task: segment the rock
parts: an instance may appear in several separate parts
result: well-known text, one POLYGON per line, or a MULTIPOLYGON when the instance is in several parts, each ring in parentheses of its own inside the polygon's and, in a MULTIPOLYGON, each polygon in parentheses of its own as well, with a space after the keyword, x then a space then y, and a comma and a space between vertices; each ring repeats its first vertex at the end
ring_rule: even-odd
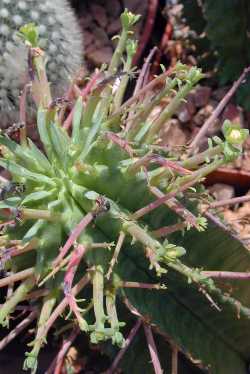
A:
POLYGON ((119 33, 121 29, 121 23, 119 18, 115 20, 110 23, 107 28, 107 32, 109 36, 112 36, 119 33))
POLYGON ((105 5, 107 13, 112 17, 117 18, 115 17, 119 17, 119 16, 122 11, 120 4, 117 0, 107 0, 109 1, 105 1, 105 5))
POLYGON ((227 119, 235 123, 237 123, 242 127, 244 127, 244 123, 242 109, 237 106, 233 104, 229 103, 224 110, 222 116, 222 120, 223 122, 227 119))
POLYGON ((92 44, 94 41, 94 37, 92 33, 86 30, 84 32, 84 44, 85 48, 92 44))
POLYGON ((110 44, 110 42, 107 33, 103 29, 99 27, 95 27, 92 32, 94 37, 96 47, 101 48, 110 44))
POLYGON ((180 121, 180 122, 185 123, 189 122, 191 120, 192 116, 188 109, 188 105, 184 103, 183 103, 176 114, 177 114, 177 116, 180 121))
POLYGON ((93 17, 99 25, 103 28, 104 28, 107 26, 108 20, 107 15, 105 9, 106 8, 95 3, 92 4, 90 4, 90 10, 92 14, 93 17))
POLYGON ((97 50, 95 49, 93 52, 89 53, 88 57, 89 61, 95 65, 96 66, 101 66, 102 63, 109 63, 111 59, 113 52, 111 47, 107 46, 97 50))
POLYGON ((162 130, 160 134, 161 141, 161 145, 166 145, 170 147, 170 148, 174 148, 186 144, 189 138, 188 133, 188 132, 184 130, 177 119, 170 119, 172 120, 168 121, 162 130))
POLYGON ((134 13, 137 14, 144 14, 145 10, 147 7, 147 1, 135 0, 124 0, 124 7, 128 9, 134 13))
POLYGON ((194 92, 194 102, 196 107, 199 108, 203 107, 208 104, 211 94, 212 91, 210 87, 204 86, 200 86, 202 87, 198 87, 194 92))
POLYGON ((212 96, 215 100, 220 101, 222 100, 228 91, 229 89, 229 87, 222 87, 220 88, 216 89, 218 90, 213 91, 212 96))
POLYGON ((196 111, 195 101, 194 94, 192 91, 187 97, 187 102, 188 110, 191 115, 194 115, 196 111))
POLYGON ((185 123, 189 122, 192 118, 195 112, 196 112, 196 108, 194 104, 194 96, 193 94, 189 94, 185 103, 182 103, 178 111, 177 112, 177 116, 179 120, 183 123, 185 123))
POLYGON ((207 133, 208 136, 211 137, 215 135, 218 135, 219 131, 220 132, 222 124, 220 120, 218 119, 216 119, 209 127, 207 133))
POLYGON ((221 183, 217 183, 208 188, 210 192, 215 198, 215 199, 219 201, 233 198, 235 195, 234 187, 233 186, 221 183))
POLYGON ((83 30, 87 28, 90 28, 90 26, 93 21, 93 17, 91 13, 87 10, 86 10, 84 14, 84 17, 81 17, 79 21, 80 23, 80 25, 83 30))
POLYGON ((193 118, 194 123, 198 126, 202 126, 208 117, 213 113, 214 109, 214 102, 215 101, 211 102, 204 107, 199 110, 195 115, 193 118))

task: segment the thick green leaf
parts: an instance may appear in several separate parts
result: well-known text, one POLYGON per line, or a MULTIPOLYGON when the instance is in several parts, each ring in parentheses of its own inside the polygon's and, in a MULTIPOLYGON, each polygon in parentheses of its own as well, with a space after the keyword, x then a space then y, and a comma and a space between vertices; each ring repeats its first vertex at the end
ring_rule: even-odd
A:
POLYGON ((47 173, 47 174, 51 174, 51 165, 46 157, 32 141, 31 139, 28 139, 28 141, 30 152, 36 159, 47 173))
POLYGON ((1 144, 5 146, 14 154, 17 159, 17 161, 21 161, 22 165, 31 170, 37 172, 44 173, 46 174, 50 168, 46 167, 44 162, 41 163, 40 160, 41 156, 38 160, 37 155, 32 150, 25 146, 21 146, 15 142, 8 138, 4 136, 0 136, 0 144, 1 144))
POLYGON ((44 109, 40 107, 38 111, 37 118, 37 125, 39 134, 45 150, 47 156, 51 163, 52 162, 53 162, 55 158, 55 154, 54 154, 52 145, 48 129, 49 124, 47 118, 47 111, 44 109))
POLYGON ((0 209, 9 208, 15 208, 20 204, 21 198, 19 197, 11 197, 4 200, 5 201, 0 201, 0 209))
POLYGON ((69 148, 71 141, 70 139, 64 130, 55 123, 51 123, 49 126, 49 130, 51 141, 52 146, 53 148, 53 152, 56 157, 58 163, 65 169, 67 165, 67 162, 68 158, 69 148))
MULTIPOLYGON (((216 296, 210 295, 222 310, 218 311, 211 304, 204 294, 193 285, 187 284, 187 280, 170 269, 166 276, 160 280, 168 286, 167 290, 157 291, 146 291, 126 289, 127 296, 131 302, 142 314, 146 316, 164 332, 168 334, 178 345, 182 347, 196 359, 201 360, 205 366, 209 366, 211 373, 222 374, 246 373, 246 368, 250 358, 250 319, 243 316, 237 316, 237 308, 227 303, 222 303, 216 296)), ((184 238, 179 238, 179 243, 187 249, 187 255, 183 260, 191 266, 202 266, 207 269, 212 270, 221 269, 225 270, 242 271, 250 268, 250 255, 241 242, 225 233, 222 229, 216 228, 210 225, 205 234, 192 231, 186 234, 184 238)), ((144 260, 134 251, 127 249, 121 255, 118 271, 123 279, 155 283, 159 282, 159 278, 154 277, 148 268, 148 263, 144 260)), ((250 305, 250 300, 247 281, 241 281, 234 287, 231 295, 246 306, 250 305)))
POLYGON ((55 184, 52 180, 52 179, 44 175, 32 172, 18 164, 12 161, 3 159, 0 159, 0 165, 10 172, 12 175, 25 178, 34 181, 38 183, 43 183, 48 184, 54 186, 55 184))
POLYGON ((73 144, 79 144, 80 140, 80 134, 81 120, 83 112, 83 106, 82 97, 80 96, 76 102, 74 109, 73 120, 72 139, 73 144))
POLYGON ((34 203, 52 196, 53 195, 53 191, 37 191, 39 192, 34 192, 26 196, 22 201, 22 205, 28 204, 30 203, 34 203))

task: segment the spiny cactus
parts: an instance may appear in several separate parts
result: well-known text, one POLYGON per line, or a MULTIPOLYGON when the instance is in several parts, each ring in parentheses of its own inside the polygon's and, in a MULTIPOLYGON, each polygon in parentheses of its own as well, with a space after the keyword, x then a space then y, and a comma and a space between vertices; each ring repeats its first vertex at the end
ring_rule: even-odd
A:
POLYGON ((38 319, 36 334, 23 367, 36 372, 38 354, 45 342, 48 332, 59 317, 67 311, 81 330, 89 334, 92 343, 111 341, 120 347, 124 346, 123 330, 124 322, 120 321, 116 308, 126 287, 152 288, 157 292, 164 287, 158 284, 143 283, 143 268, 152 280, 163 279, 167 271, 178 274, 187 282, 192 282, 201 293, 200 297, 211 301, 215 297, 218 302, 245 316, 249 311, 231 296, 223 293, 207 275, 197 268, 193 269, 180 260, 186 253, 185 247, 166 240, 166 235, 177 230, 195 229, 201 231, 206 228, 206 220, 197 211, 198 191, 193 189, 194 197, 189 201, 187 192, 218 166, 238 156, 247 132, 228 122, 224 124, 225 142, 217 138, 211 140, 207 151, 189 158, 183 154, 183 158, 178 160, 165 148, 158 144, 160 128, 176 111, 186 96, 203 76, 200 69, 179 64, 170 71, 165 72, 140 90, 130 99, 122 104, 129 77, 134 72, 131 66, 137 43, 130 39, 132 27, 138 18, 126 11, 121 17, 123 30, 108 70, 95 74, 85 88, 79 94, 72 112, 62 127, 60 108, 61 100, 52 100, 45 74, 44 55, 39 46, 37 30, 30 24, 21 29, 32 59, 31 67, 36 78, 36 92, 40 89, 37 118, 37 127, 45 153, 41 152, 31 140, 26 138, 25 127, 20 130, 21 144, 16 143, 3 133, 0 138, 2 156, 0 164, 12 174, 12 181, 2 187, 0 204, 2 223, 2 234, 0 238, 2 267, 8 274, 0 283, 1 287, 19 283, 0 309, 0 324, 8 326, 11 313, 19 306, 26 308, 21 302, 33 299, 33 307, 38 319), (165 96, 169 96, 169 103, 156 119, 152 112, 165 96), (83 309, 76 298, 79 293, 83 309), (188 208, 183 206, 183 201, 188 202, 188 208), (175 222, 176 217, 180 217, 181 222, 175 222), (121 65, 123 70, 117 73, 121 65))
POLYGON ((33 0, 28 1, 16 0, 0 0, 0 93, 0 100, 1 126, 10 125, 10 121, 17 121, 18 103, 20 90, 27 81, 27 47, 19 41, 18 32, 19 28, 24 24, 33 22, 39 23, 40 45, 46 52, 47 60, 47 67, 48 75, 55 93, 61 91, 72 74, 77 72, 83 60, 82 58, 83 54, 82 35, 72 10, 66 0, 45 1, 33 0))

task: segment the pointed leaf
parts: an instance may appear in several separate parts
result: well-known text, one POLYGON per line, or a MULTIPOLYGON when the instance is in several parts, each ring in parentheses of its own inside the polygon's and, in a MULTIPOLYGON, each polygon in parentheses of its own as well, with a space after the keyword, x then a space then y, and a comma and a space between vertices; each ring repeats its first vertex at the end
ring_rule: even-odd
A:
POLYGON ((25 204, 37 202, 41 200, 43 200, 47 198, 52 196, 53 195, 53 191, 37 191, 39 192, 35 192, 28 195, 22 200, 22 204, 20 205, 25 205, 25 204))
POLYGON ((78 144, 81 139, 80 138, 80 130, 81 122, 83 111, 83 106, 82 97, 80 96, 77 100, 74 109, 73 119, 73 123, 72 140, 73 144, 78 144))
POLYGON ((0 159, 0 165, 10 172, 12 175, 25 178, 31 180, 32 180, 38 183, 43 183, 55 186, 55 184, 52 179, 44 175, 36 173, 30 171, 18 164, 12 161, 3 159, 0 159))

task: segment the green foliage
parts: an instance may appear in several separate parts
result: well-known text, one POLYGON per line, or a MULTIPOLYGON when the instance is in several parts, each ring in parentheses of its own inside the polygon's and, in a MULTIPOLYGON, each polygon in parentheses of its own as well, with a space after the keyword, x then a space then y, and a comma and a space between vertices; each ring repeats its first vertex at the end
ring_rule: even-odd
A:
MULTIPOLYGON (((223 0, 221 1, 207 0, 200 2, 197 0, 180 0, 184 7, 184 16, 191 29, 197 33, 197 38, 198 46, 203 43, 203 51, 198 49, 197 54, 208 53, 212 54, 215 58, 218 71, 219 80, 220 84, 226 84, 234 82, 237 79, 244 68, 250 65, 250 51, 249 42, 250 20, 250 4, 248 0, 223 0), (206 39, 203 34, 205 30, 206 39)), ((250 109, 250 82, 248 78, 237 93, 238 102, 248 110, 250 109)), ((206 67, 206 59, 202 67, 210 69, 210 65, 206 67)))
MULTIPOLYGON (((118 68, 127 79, 130 75, 134 48, 130 48, 132 27, 137 18, 126 10, 122 16, 123 28, 116 51, 102 81, 94 82, 87 98, 78 97, 72 112, 72 131, 67 132, 60 121, 60 107, 51 100, 42 53, 34 54, 33 42, 36 31, 31 24, 23 34, 31 42, 29 47, 33 60, 38 96, 37 128, 45 155, 20 130, 21 144, 11 141, 7 135, 1 134, 2 157, 0 164, 11 173, 12 181, 3 185, 1 209, 3 230, 0 240, 1 264, 12 273, 7 279, 12 285, 14 276, 19 276, 20 285, 2 306, 0 312, 0 323, 6 327, 10 316, 19 303, 29 298, 32 291, 46 291, 34 302, 39 312, 36 333, 23 367, 36 373, 38 355, 46 340, 48 332, 59 317, 67 312, 81 330, 88 334, 93 344, 110 342, 120 348, 126 343, 123 334, 125 324, 132 320, 118 311, 125 296, 143 314, 142 318, 169 336, 184 352, 188 351, 216 373, 243 373, 243 367, 249 358, 247 350, 250 311, 244 285, 230 295, 202 270, 240 270, 242 263, 245 270, 250 264, 249 254, 239 241, 209 225, 198 209, 200 183, 207 174, 238 155, 247 133, 228 121, 224 125, 225 140, 215 141, 205 153, 189 158, 184 153, 180 159, 157 144, 161 127, 177 111, 183 100, 203 76, 199 68, 177 64, 169 76, 165 72, 151 83, 158 92, 150 91, 122 104, 128 79, 116 81, 118 68), (169 103, 156 119, 151 115, 161 98, 168 96, 169 103), (177 230, 170 235, 165 233, 174 225, 177 230), (189 200, 188 193, 193 185, 193 198, 189 200), (232 349, 233 339, 241 344, 232 349), (28 268, 29 274, 25 276, 20 271, 28 268), (26 259, 27 251, 32 251, 33 255, 26 259), (80 292, 82 306, 76 298, 80 292), (240 334, 244 326, 244 342, 240 334), (217 350, 210 350, 213 341, 217 350), (236 319, 237 312, 241 318, 240 322, 236 319), (134 119, 131 125, 130 112, 134 119), (230 245, 223 246, 227 239, 230 245), (230 357, 225 364, 225 355, 230 357)), ((146 372, 152 372, 149 364, 146 372)))

